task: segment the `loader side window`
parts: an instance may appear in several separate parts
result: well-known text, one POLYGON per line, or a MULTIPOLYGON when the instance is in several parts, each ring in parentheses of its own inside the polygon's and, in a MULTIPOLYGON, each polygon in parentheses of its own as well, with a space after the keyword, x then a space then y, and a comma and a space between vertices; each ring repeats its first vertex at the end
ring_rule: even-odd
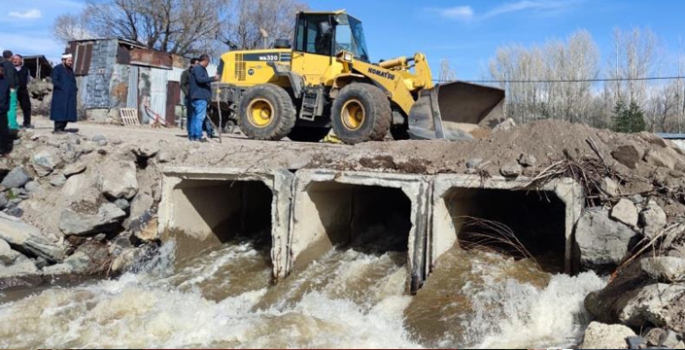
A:
POLYGON ((332 31, 324 32, 321 30, 327 26, 328 28, 332 28, 329 15, 309 15, 307 16, 301 16, 297 27, 295 51, 331 56, 331 48, 333 39, 332 35, 332 31))

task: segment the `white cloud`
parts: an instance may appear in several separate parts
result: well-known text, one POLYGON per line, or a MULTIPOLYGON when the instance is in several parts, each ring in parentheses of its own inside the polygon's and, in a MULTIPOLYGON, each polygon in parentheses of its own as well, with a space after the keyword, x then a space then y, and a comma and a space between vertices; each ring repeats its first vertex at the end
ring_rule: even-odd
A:
POLYGON ((450 19, 467 20, 471 19, 474 15, 472 8, 468 6, 459 6, 450 8, 443 9, 439 9, 438 12, 442 17, 450 19))
POLYGON ((474 10, 469 6, 459 6, 448 8, 434 9, 427 9, 432 12, 437 12, 441 17, 449 19, 465 21, 478 20, 486 20, 498 16, 512 13, 525 11, 543 13, 552 13, 562 11, 570 8, 587 0, 519 0, 521 1, 507 3, 493 8, 481 15, 476 14, 474 10))
POLYGON ((38 19, 42 17, 42 14, 40 10, 36 9, 32 9, 25 12, 20 12, 14 11, 9 13, 9 17, 19 19, 38 19))

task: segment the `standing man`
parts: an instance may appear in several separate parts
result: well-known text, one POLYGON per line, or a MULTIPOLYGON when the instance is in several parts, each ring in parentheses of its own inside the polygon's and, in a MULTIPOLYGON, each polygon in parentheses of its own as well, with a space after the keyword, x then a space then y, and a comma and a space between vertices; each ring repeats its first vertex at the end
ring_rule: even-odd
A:
POLYGON ((190 138, 190 129, 193 113, 192 100, 190 94, 190 75, 192 74, 192 70, 199 60, 198 58, 192 58, 190 62, 189 68, 183 71, 180 81, 181 89, 185 97, 186 111, 186 129, 190 138))
POLYGON ((9 128, 13 130, 18 130, 18 125, 16 120, 17 100, 17 88, 19 84, 17 75, 12 62, 12 58, 13 54, 12 51, 6 50, 3 53, 3 59, 0 63, 4 70, 5 78, 6 82, 9 84, 10 90, 9 110, 8 115, 9 128))
POLYGON ((13 57, 13 64, 16 70, 18 83, 17 94, 17 99, 23 114, 23 128, 34 128, 31 124, 31 103, 28 90, 28 84, 31 80, 31 76, 28 68, 24 66, 23 56, 16 54, 13 57))
POLYGON ((64 133, 68 122, 77 122, 77 92, 78 90, 74 73, 72 69, 73 61, 73 56, 69 54, 62 55, 62 64, 58 65, 54 68, 52 73, 53 93, 53 97, 52 101, 50 119, 54 121, 54 129, 53 133, 64 133))
POLYGON ((7 154, 11 151, 12 141, 10 138, 8 121, 7 117, 9 108, 10 96, 10 85, 4 77, 4 70, 3 66, 0 66, 0 156, 3 156, 7 154))
POLYGON ((207 139, 203 138, 203 126, 207 113, 208 104, 211 99, 211 83, 218 80, 217 76, 213 77, 209 77, 206 68, 211 60, 207 54, 203 54, 200 58, 198 64, 192 70, 190 77, 190 93, 194 112, 191 124, 191 131, 189 137, 191 141, 207 142, 207 139))

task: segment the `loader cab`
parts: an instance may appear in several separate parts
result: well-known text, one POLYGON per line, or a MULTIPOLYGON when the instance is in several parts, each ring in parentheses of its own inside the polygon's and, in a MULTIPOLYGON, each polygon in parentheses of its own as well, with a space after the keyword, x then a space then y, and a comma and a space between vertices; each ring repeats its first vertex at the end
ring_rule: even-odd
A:
POLYGON ((308 83, 315 84, 321 83, 325 84, 339 74, 342 70, 342 65, 335 59, 335 55, 343 50, 353 53, 356 59, 368 62, 369 56, 361 21, 342 11, 332 13, 308 12, 300 12, 297 16, 292 61, 292 70, 302 75, 308 83))

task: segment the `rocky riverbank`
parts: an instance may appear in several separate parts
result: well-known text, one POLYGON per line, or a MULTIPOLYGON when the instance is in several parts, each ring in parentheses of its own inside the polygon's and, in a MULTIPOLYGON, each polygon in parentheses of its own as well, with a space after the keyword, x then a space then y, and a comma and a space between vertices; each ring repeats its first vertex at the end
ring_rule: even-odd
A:
POLYGON ((485 133, 471 142, 415 141, 369 143, 356 146, 309 144, 289 142, 261 142, 232 138, 221 143, 189 144, 180 131, 90 126, 86 123, 79 134, 53 135, 46 129, 22 132, 11 156, 0 161, 0 291, 29 288, 77 276, 113 276, 136 267, 136 263, 154 256, 159 245, 156 214, 161 195, 161 167, 165 164, 199 166, 300 169, 317 167, 371 171, 421 173, 461 173, 529 179, 532 188, 558 177, 573 177, 585 190, 585 209, 575 228, 576 272, 594 271, 610 280, 607 287, 589 294, 585 299, 585 307, 594 318, 585 335, 584 348, 607 348, 684 347, 685 319, 685 153, 674 145, 651 134, 624 135, 561 122, 543 121, 485 133))

